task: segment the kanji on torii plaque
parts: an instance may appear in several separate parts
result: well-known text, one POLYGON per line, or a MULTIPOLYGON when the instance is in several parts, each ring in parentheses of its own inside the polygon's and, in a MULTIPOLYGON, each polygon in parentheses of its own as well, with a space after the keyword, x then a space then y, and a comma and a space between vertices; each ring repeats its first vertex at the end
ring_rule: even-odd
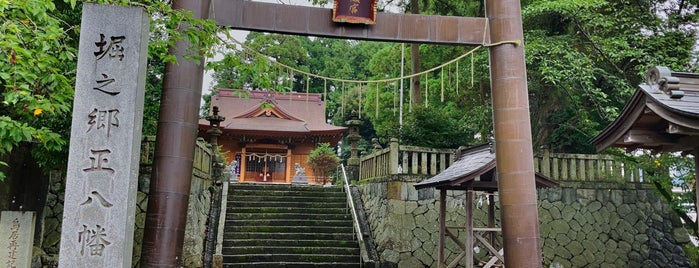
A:
POLYGON ((333 7, 333 16, 332 20, 335 22, 346 23, 369 24, 376 24, 376 4, 377 0, 335 0, 333 7))

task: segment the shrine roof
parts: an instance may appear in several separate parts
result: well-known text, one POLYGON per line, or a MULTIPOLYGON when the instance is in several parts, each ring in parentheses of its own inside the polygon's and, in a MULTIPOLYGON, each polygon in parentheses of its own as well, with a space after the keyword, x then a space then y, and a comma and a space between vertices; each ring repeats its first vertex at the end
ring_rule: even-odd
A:
MULTIPOLYGON (((282 93, 266 91, 254 91, 219 89, 217 94, 211 98, 211 107, 218 106, 220 110, 220 115, 226 118, 220 125, 224 132, 252 134, 250 133, 268 134, 273 133, 278 135, 293 134, 311 135, 316 134, 341 135, 347 128, 326 124, 325 111, 325 105, 321 98, 323 94, 309 93, 282 93)), ((208 122, 200 121, 199 125, 204 128, 208 127, 208 122)))
MULTIPOLYGON (((498 190, 496 171, 496 155, 494 149, 490 144, 485 144, 468 148, 461 147, 457 151, 457 156, 455 162, 445 170, 438 174, 414 185, 417 189, 434 187, 439 189, 462 190, 472 189, 473 190, 493 192, 498 190)), ((535 177, 537 187, 557 187, 558 183, 549 179, 546 177, 537 173, 535 177)))
POLYGON ((699 143, 699 74, 689 73, 673 72, 664 67, 655 67, 648 70, 646 83, 640 85, 615 121, 609 125, 590 141, 598 151, 614 146, 630 149, 644 148, 667 152, 684 151, 693 151, 699 143))

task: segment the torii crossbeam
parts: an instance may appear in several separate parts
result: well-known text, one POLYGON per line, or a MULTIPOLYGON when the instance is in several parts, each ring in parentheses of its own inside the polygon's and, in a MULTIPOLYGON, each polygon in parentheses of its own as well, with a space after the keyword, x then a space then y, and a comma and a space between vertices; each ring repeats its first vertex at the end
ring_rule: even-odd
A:
MULTIPOLYGON (((326 37, 380 41, 461 45, 476 45, 506 42, 500 45, 490 47, 491 83, 497 162, 500 182, 499 186, 506 264, 510 267, 542 267, 533 161, 531 130, 523 46, 514 44, 523 40, 520 2, 515 0, 486 0, 486 18, 471 18, 381 13, 377 14, 377 24, 372 26, 336 24, 331 21, 331 9, 295 6, 237 0, 173 0, 173 8, 191 10, 196 18, 214 18, 219 25, 246 30, 326 37)), ((193 143, 196 138, 197 116, 201 94, 202 66, 183 59, 188 46, 186 41, 180 41, 170 52, 178 57, 179 64, 167 64, 159 119, 153 177, 151 184, 143 245, 143 266, 148 267, 177 267, 182 250, 193 155, 193 143)))

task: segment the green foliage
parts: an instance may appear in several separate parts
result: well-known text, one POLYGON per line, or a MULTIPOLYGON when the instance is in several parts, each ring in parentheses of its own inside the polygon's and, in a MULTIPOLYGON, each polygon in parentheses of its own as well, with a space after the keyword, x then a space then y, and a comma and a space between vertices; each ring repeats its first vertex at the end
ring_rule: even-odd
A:
MULTIPOLYGON (((34 143, 32 153, 42 167, 50 169, 65 165, 67 158, 67 142, 70 130, 70 115, 73 93, 81 2, 74 0, 55 1, 43 0, 10 1, 0 0, 0 66, 0 155, 9 153, 21 143, 34 143)), ((136 2, 120 0, 102 0, 94 2, 102 4, 133 5, 143 6, 151 16, 151 38, 149 46, 149 57, 148 80, 144 118, 144 134, 150 135, 155 133, 165 63, 176 63, 177 59, 168 52, 178 41, 187 39, 190 43, 189 54, 183 59, 200 61, 205 57, 212 56, 220 40, 217 36, 219 29, 213 20, 194 19, 191 11, 173 10, 168 0, 152 0, 136 2)), ((5 176, 0 171, 0 180, 5 176)))
MULTIPOLYGON (((451 104, 444 107, 433 106, 427 107, 416 107, 413 112, 404 122, 403 128, 401 131, 401 142, 404 144, 434 148, 454 148, 461 145, 481 143, 486 142, 490 135, 490 132, 481 133, 481 129, 471 128, 476 126, 463 121, 466 116, 462 117, 461 111, 451 104)), ((489 120, 480 123, 488 124, 489 120)), ((484 115, 490 114, 487 111, 484 115)))
POLYGON ((308 157, 307 162, 313 171, 314 175, 317 177, 321 177, 327 179, 337 167, 340 161, 333 149, 329 145, 328 143, 321 143, 313 150, 312 150, 308 157))
POLYGON ((668 153, 656 153, 650 150, 638 150, 630 154, 624 153, 619 149, 609 149, 608 152, 617 156, 632 169, 628 170, 639 169, 643 171, 642 175, 643 180, 652 183, 655 188, 657 194, 665 199, 669 203, 671 208, 684 220, 687 227, 697 232, 697 226, 693 217, 686 216, 689 209, 688 204, 695 204, 696 200, 695 187, 695 174, 694 159, 677 153, 672 154, 668 153), (679 188, 683 192, 673 192, 673 187, 679 188))
POLYGON ((650 66, 661 65, 680 71, 691 71, 686 67, 692 60, 695 31, 687 17, 673 17, 657 8, 669 1, 632 1, 532 0, 525 3, 523 10, 523 20, 525 32, 529 90, 534 142, 535 147, 545 145, 559 152, 594 152, 594 148, 586 142, 615 118, 638 84, 643 81, 645 72, 650 66))
MULTIPOLYGON (((66 143, 66 137, 59 134, 60 130, 47 128, 55 118, 62 118, 69 114, 72 101, 76 48, 72 46, 72 27, 68 26, 55 15, 59 12, 52 1, 40 0, 29 0, 27 1, 0 1, 0 53, 0 121, 0 155, 8 154, 22 142, 37 144, 35 154, 59 151, 66 143)), ((0 181, 5 175, 0 171, 0 181)))
MULTIPOLYGON (((534 146, 546 146, 560 152, 595 152, 587 141, 616 117, 637 85, 642 82, 645 70, 654 65, 670 66, 673 70, 691 71, 695 29, 691 27, 696 15, 690 11, 697 7, 694 3, 675 4, 667 10, 659 7, 672 1, 538 0, 523 1, 523 13, 534 146)), ((339 83, 310 78, 309 92, 323 92, 326 81, 332 89, 326 99, 327 114, 334 124, 341 125, 349 118, 349 111, 360 111, 368 127, 376 129, 363 132, 365 140, 378 136, 384 144, 390 137, 401 137, 404 144, 438 144, 455 147, 464 143, 484 142, 490 135, 492 127, 488 63, 488 56, 484 49, 473 55, 475 69, 471 71, 470 56, 461 61, 458 68, 450 66, 420 78, 426 108, 414 107, 415 112, 408 112, 409 93, 405 82, 405 125, 402 130, 397 124, 398 83, 360 85, 339 83), (461 137, 453 139, 453 131, 460 131, 461 137), (451 143, 438 140, 449 136, 451 143), (418 123, 418 118, 434 122, 418 123)), ((381 79, 400 76, 400 45, 371 42, 363 42, 254 33, 246 41, 246 45, 284 64, 319 75, 349 79, 381 79)), ((217 68, 219 86, 238 88, 257 88, 281 91, 289 90, 305 92, 307 76, 295 74, 293 78, 256 54, 235 52, 221 62, 217 68)), ((428 1, 420 2, 421 13, 464 16, 484 16, 483 2, 428 1)), ((422 70, 441 64, 466 52, 469 48, 454 46, 420 45, 422 70)), ((405 54, 405 66, 410 66, 410 53, 405 54)), ((396 4, 407 9, 408 0, 396 4)))
MULTIPOLYGON (((306 92, 308 83, 308 93, 328 93, 325 99, 327 115, 335 125, 342 125, 349 119, 351 110, 359 111, 359 86, 350 82, 343 86, 341 82, 327 81, 313 77, 309 79, 306 75, 292 72, 273 63, 278 62, 302 71, 328 77, 362 80, 368 79, 372 74, 370 66, 376 52, 389 45, 385 43, 371 42, 358 42, 345 40, 322 38, 311 38, 300 36, 290 36, 275 34, 250 33, 243 44, 257 52, 250 52, 232 48, 233 43, 224 44, 231 50, 220 61, 209 63, 206 67, 214 71, 215 88, 252 89, 270 90, 280 92, 306 92)), ((371 123, 365 120, 361 133, 365 139, 369 139, 375 135, 371 123)), ((365 87, 362 98, 366 98, 366 89, 365 87)), ((211 96, 205 96, 205 102, 211 96)))
POLYGON ((687 257, 690 261, 691 267, 699 267, 699 247, 695 246, 690 243, 688 243, 684 245, 684 251, 687 257))
POLYGON ((243 45, 253 51, 241 51, 232 43, 222 44, 228 51, 222 60, 209 63, 206 68, 214 71, 214 78, 216 82, 214 88, 251 89, 262 89, 280 92, 301 91, 305 92, 305 83, 293 83, 293 81, 306 81, 305 77, 289 71, 282 67, 271 62, 273 61, 304 71, 309 71, 305 64, 309 54, 301 44, 307 37, 288 36, 276 34, 250 33, 243 45))
POLYGON ((162 92, 163 81, 165 68, 165 64, 161 58, 155 57, 148 58, 148 64, 146 80, 146 87, 144 99, 143 125, 142 134, 144 136, 155 136, 157 131, 157 122, 159 114, 160 103, 162 92))
POLYGON ((213 57, 221 42, 218 35, 220 34, 227 38, 227 31, 219 28, 214 20, 206 19, 199 19, 195 18, 193 12, 189 10, 173 9, 170 5, 170 1, 162 0, 143 0, 138 3, 122 0, 98 0, 97 3, 107 4, 128 5, 134 5, 143 6, 151 17, 150 37, 149 46, 149 57, 158 59, 166 63, 176 64, 178 60, 175 56, 169 53, 169 50, 174 47, 177 42, 184 40, 188 41, 189 45, 185 50, 189 52, 185 55, 184 59, 200 62, 207 57, 213 57))
MULTIPOLYGON (((452 64, 429 74, 420 76, 423 104, 409 106, 410 93, 408 89, 409 81, 405 79, 404 100, 404 124, 402 129, 399 125, 398 105, 400 98, 398 82, 379 85, 378 118, 376 102, 377 86, 369 85, 363 102, 364 112, 372 121, 380 140, 385 143, 392 138, 401 138, 401 144, 424 146, 436 146, 442 148, 455 148, 461 145, 483 142, 489 137, 492 129, 492 118, 490 104, 488 82, 487 55, 483 49, 459 61, 460 65, 452 64), (473 57, 474 69, 471 68, 471 57, 473 57)), ((376 79, 400 76, 400 44, 383 49, 372 58, 370 69, 376 79)), ((422 70, 441 65, 446 61, 460 56, 472 49, 467 47, 424 45, 420 46, 422 70)), ((406 66, 410 66, 410 57, 406 55, 406 66)))

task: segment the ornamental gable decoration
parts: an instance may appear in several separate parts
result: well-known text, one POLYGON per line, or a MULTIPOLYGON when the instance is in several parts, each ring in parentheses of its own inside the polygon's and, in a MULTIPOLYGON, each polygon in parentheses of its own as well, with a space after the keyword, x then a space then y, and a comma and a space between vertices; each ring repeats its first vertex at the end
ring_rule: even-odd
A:
POLYGON ((335 0, 333 7, 333 16, 332 20, 335 22, 345 23, 362 24, 372 25, 376 23, 376 14, 377 16, 376 6, 377 0, 335 0))

